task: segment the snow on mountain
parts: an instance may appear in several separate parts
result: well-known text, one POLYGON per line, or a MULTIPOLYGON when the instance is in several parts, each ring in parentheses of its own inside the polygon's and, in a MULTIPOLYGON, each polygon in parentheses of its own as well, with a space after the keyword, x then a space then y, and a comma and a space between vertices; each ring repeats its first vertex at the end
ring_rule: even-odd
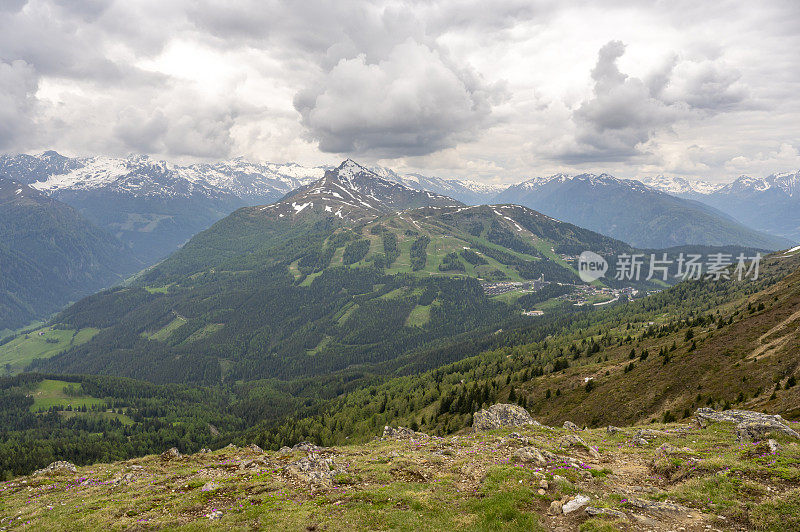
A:
POLYGON ((203 179, 216 187, 230 192, 241 198, 251 199, 255 202, 266 202, 273 201, 293 190, 323 177, 327 167, 307 167, 294 163, 279 164, 275 163, 254 163, 241 158, 237 158, 230 161, 223 161, 211 164, 200 164, 186 167, 179 170, 186 176, 193 176, 197 179, 203 179))
POLYGON ((641 182, 650 187, 667 193, 673 195, 684 197, 710 194, 722 188, 724 185, 710 183, 706 181, 659 175, 659 176, 643 178, 641 182))
MULTIPOLYGON (((34 188, 50 194, 66 191, 113 190, 118 193, 139 196, 157 196, 170 197, 200 194, 205 196, 232 195, 248 200, 266 202, 274 201, 294 189, 323 176, 326 168, 322 167, 305 167, 297 164, 255 163, 241 159, 183 166, 153 159, 144 155, 132 155, 125 158, 97 157, 73 159, 73 164, 65 165, 63 173, 56 170, 41 172, 38 180, 29 180, 34 188)), ((26 162, 28 167, 36 167, 36 156, 17 156, 18 160, 26 162)), ((0 169, 20 173, 11 163, 0 161, 0 169)))
POLYGON ((55 174, 47 176, 45 180, 32 183, 32 187, 49 194, 71 191, 112 190, 119 194, 141 197, 157 196, 162 197, 188 196, 197 193, 209 196, 217 192, 213 186, 203 179, 193 175, 185 175, 176 167, 164 161, 157 161, 141 154, 125 158, 93 157, 81 161, 83 165, 64 174, 55 174))
POLYGON ((288 219, 294 218, 303 213, 318 212, 329 213, 340 218, 351 220, 362 220, 386 213, 424 206, 456 206, 461 204, 453 199, 433 192, 418 190, 400 182, 385 178, 390 171, 382 171, 380 175, 348 158, 335 169, 326 171, 322 178, 295 191, 280 202, 260 208, 265 214, 288 219))
POLYGON ((800 198, 800 171, 796 172, 788 172, 772 174, 763 178, 742 175, 733 182, 719 189, 719 194, 730 194, 737 195, 768 192, 769 191, 782 193, 791 198, 800 198))
POLYGON ((492 198, 508 187, 503 185, 486 184, 467 180, 447 179, 415 173, 401 175, 388 168, 376 166, 368 169, 374 173, 385 179, 403 184, 413 189, 432 192, 454 198, 466 204, 472 205, 489 203, 492 198))

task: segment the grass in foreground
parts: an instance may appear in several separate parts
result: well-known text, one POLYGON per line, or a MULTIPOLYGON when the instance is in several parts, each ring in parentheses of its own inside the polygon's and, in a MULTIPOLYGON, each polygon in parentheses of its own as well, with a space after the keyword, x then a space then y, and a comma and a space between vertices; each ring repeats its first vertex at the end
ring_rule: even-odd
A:
POLYGON ((633 445, 634 427, 612 435, 602 429, 574 432, 601 453, 599 460, 580 446, 568 445, 566 430, 541 427, 458 435, 450 437, 389 440, 342 447, 280 453, 233 447, 166 460, 156 456, 80 468, 77 474, 71 473, 24 477, 0 484, 0 529, 104 529, 159 528, 186 530, 224 529, 319 530, 533 530, 556 529, 591 531, 628 530, 643 524, 649 530, 705 529, 792 530, 800 523, 800 443, 782 440, 778 453, 765 452, 761 445, 737 442, 732 426, 713 425, 704 430, 692 425, 647 425, 651 432, 647 445, 633 445), (292 465, 306 460, 333 459, 325 482, 311 482, 307 476, 293 472, 292 465), (568 502, 580 494, 589 498, 589 503, 568 514, 547 515, 552 501, 568 502), (545 464, 517 460, 514 452, 528 446, 557 454, 545 464), (657 459, 659 447, 666 443, 681 451, 665 459, 657 459), (590 517, 585 506, 609 510, 609 514, 590 517))

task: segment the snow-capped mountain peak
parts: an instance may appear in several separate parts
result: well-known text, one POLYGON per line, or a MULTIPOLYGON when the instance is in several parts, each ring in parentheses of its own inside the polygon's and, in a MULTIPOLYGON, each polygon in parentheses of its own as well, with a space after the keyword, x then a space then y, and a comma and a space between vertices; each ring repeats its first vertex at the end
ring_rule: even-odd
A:
POLYGON ((724 185, 710 183, 706 181, 698 179, 690 179, 674 176, 659 175, 654 177, 649 177, 641 179, 644 184, 652 188, 677 196, 687 196, 708 195, 720 189, 724 185))
POLYGON ((421 191, 392 180, 386 179, 371 170, 348 158, 336 168, 326 171, 323 178, 295 191, 278 203, 259 208, 264 214, 287 220, 314 213, 320 213, 349 220, 363 220, 387 213, 425 206, 457 206, 462 204, 448 197, 427 191, 421 191))

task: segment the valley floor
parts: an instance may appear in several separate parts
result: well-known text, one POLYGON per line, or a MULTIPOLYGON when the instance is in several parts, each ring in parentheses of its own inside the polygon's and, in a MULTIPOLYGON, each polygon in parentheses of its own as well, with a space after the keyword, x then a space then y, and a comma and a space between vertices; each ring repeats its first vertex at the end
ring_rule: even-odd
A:
POLYGON ((254 446, 180 455, 177 451, 116 463, 75 468, 69 464, 0 484, 0 530, 150 529, 315 530, 649 530, 800 530, 800 441, 784 438, 758 443, 739 441, 733 423, 698 423, 687 419, 685 424, 652 424, 640 427, 583 430, 530 426, 469 433, 439 438, 403 429, 386 431, 384 437, 363 445, 319 448, 307 443, 269 453, 254 446))

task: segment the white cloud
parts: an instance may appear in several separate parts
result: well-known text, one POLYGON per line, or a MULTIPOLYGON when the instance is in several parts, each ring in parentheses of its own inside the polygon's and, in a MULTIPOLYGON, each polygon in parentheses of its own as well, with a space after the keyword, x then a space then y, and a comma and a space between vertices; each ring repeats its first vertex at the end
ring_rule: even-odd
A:
POLYGON ((34 126, 35 94, 38 84, 38 78, 33 68, 23 60, 16 60, 9 63, 0 61, 0 149, 16 146, 25 141, 32 133, 34 126))
POLYGON ((320 79, 316 79, 295 97, 295 108, 299 111, 310 138, 318 140, 320 149, 324 152, 366 154, 383 157, 427 154, 455 146, 458 142, 476 139, 482 130, 492 124, 491 107, 503 97, 502 84, 489 85, 471 70, 455 66, 440 52, 410 39, 393 48, 385 59, 370 64, 363 53, 350 60, 342 60, 320 79))
POLYGON ((794 161, 780 146, 800 139, 800 106, 795 97, 800 87, 798 3, 776 0, 750 4, 728 0, 712 5, 683 0, 652 4, 611 1, 600 6, 585 0, 497 0, 489 11, 478 0, 310 0, 301 3, 282 0, 139 0, 14 0, 0 4, 0 147, 4 151, 61 150, 72 154, 145 152, 168 158, 212 158, 238 155, 325 164, 347 155, 447 176, 511 181, 534 174, 563 170, 607 171, 623 175, 670 172, 721 179, 735 170, 763 174, 794 161))

